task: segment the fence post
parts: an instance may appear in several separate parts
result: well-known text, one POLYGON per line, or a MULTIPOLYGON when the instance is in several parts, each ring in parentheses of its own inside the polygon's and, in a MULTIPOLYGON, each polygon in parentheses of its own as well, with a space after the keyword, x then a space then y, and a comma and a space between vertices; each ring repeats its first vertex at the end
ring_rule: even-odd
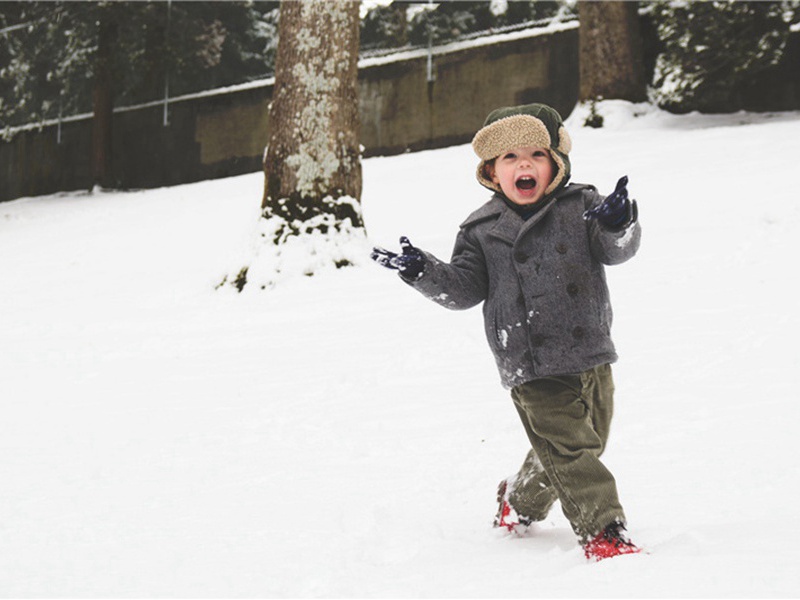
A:
POLYGON ((163 126, 165 127, 169 125, 169 114, 168 110, 169 106, 169 67, 170 63, 169 42, 170 28, 171 6, 172 0, 167 0, 167 16, 165 32, 165 44, 167 51, 167 60, 165 66, 165 83, 163 117, 163 126))

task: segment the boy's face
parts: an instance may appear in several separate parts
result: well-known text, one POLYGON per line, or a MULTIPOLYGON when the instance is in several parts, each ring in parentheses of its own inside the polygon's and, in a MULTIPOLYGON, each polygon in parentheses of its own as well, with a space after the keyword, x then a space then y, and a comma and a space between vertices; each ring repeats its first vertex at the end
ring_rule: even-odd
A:
POLYGON ((492 181, 500 186, 506 197, 517 204, 524 205, 530 205, 539 201, 554 178, 555 168, 549 152, 546 148, 530 146, 516 148, 501 155, 488 168, 492 181))

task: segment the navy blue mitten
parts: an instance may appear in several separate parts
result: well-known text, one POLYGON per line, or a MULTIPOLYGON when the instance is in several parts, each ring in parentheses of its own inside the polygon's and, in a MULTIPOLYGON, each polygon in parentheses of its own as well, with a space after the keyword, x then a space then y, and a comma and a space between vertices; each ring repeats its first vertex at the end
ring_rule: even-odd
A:
POLYGON ((412 245, 407 237, 404 236, 400 238, 400 246, 403 253, 399 254, 377 247, 373 248, 370 258, 380 265, 389 269, 396 270, 400 273, 402 277, 410 281, 414 281, 420 278, 423 274, 425 263, 425 259, 423 253, 418 249, 412 245))
POLYGON ((634 209, 631 201, 628 197, 628 191, 626 187, 628 182, 628 176, 623 176, 618 180, 615 190, 599 205, 593 209, 586 211, 583 216, 585 220, 595 219, 608 229, 615 230, 620 230, 627 226, 634 218, 634 209))

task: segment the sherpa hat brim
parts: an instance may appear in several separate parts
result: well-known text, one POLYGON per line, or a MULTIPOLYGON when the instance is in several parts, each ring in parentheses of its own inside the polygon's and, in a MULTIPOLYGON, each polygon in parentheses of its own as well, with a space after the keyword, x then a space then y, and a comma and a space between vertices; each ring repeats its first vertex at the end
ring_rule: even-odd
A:
POLYGON ((568 155, 571 150, 571 140, 557 112, 549 107, 537 104, 496 110, 490 114, 485 125, 475 135, 472 142, 473 149, 482 160, 478 167, 476 176, 481 185, 498 192, 502 191, 499 185, 493 182, 487 169, 487 164, 502 154, 515 148, 534 146, 548 149, 558 171, 544 192, 549 195, 567 180, 570 169, 568 155), (553 136, 541 116, 549 119, 555 136, 553 136))
POLYGON ((525 114, 517 114, 500 119, 484 127, 476 133, 472 142, 473 148, 480 159, 490 160, 511 149, 520 147, 533 146, 548 148, 554 148, 565 154, 569 153, 571 149, 571 141, 564 127, 560 127, 558 133, 559 140, 552 140, 545 124, 538 118, 525 114))

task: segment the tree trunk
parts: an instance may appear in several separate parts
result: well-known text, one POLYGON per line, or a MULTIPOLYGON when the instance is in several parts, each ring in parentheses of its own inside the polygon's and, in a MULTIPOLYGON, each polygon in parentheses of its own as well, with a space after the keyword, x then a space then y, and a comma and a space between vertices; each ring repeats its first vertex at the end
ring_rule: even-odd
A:
POLYGON ((322 213, 333 214, 337 221, 350 219, 353 226, 363 226, 359 205, 362 184, 359 141, 359 117, 357 87, 357 70, 359 31, 359 1, 302 0, 281 2, 274 94, 269 116, 270 136, 264 163, 265 186, 262 204, 265 217, 279 216, 289 221, 307 221, 322 213))
POLYGON ((275 82, 269 117, 269 138, 264 160, 265 177, 261 217, 258 222, 255 253, 249 264, 225 277, 219 287, 229 283, 240 292, 244 289, 272 289, 280 280, 299 274, 310 276, 330 266, 338 268, 359 263, 367 255, 366 238, 360 204, 362 180, 360 155, 357 68, 360 27, 358 0, 285 0, 281 3, 275 82))
POLYGON ((620 99, 638 102, 646 100, 646 83, 644 77, 643 51, 638 19, 638 2, 582 0, 577 3, 580 23, 579 42, 580 100, 609 99, 620 99))
POLYGON ((92 164, 93 184, 111 188, 114 184, 112 165, 112 129, 113 111, 112 60, 113 44, 116 37, 116 24, 113 13, 113 6, 108 5, 99 7, 98 42, 94 68, 93 93, 92 164))

